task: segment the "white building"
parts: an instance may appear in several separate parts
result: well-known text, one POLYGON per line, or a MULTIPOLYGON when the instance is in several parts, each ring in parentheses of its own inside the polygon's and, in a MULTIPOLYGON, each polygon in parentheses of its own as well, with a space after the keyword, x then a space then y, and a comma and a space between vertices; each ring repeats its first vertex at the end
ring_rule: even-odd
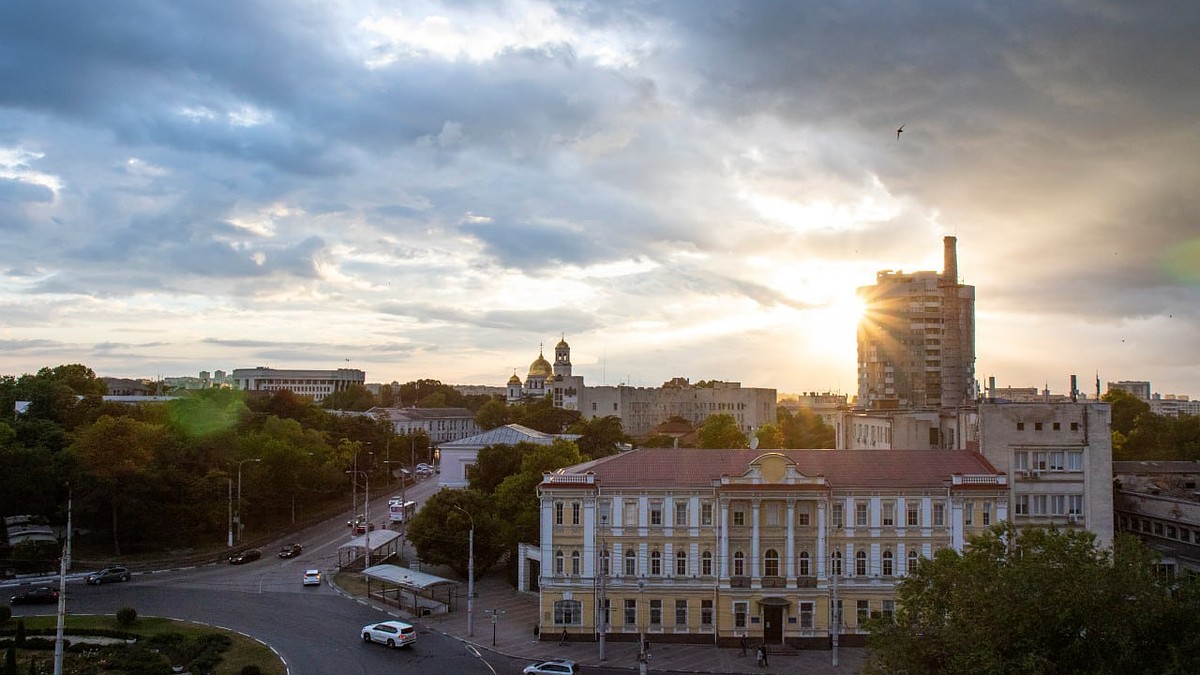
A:
POLYGON ((306 396, 319 403, 326 396, 337 391, 343 391, 354 385, 365 385, 365 372, 358 369, 340 368, 333 370, 292 370, 258 367, 246 369, 235 369, 231 377, 235 388, 247 391, 276 392, 285 390, 301 396, 306 396))
POLYGON ((980 451, 996 469, 1008 475, 1011 491, 1010 518, 1016 526, 1035 525, 1085 528, 1094 533, 1102 546, 1111 546, 1113 539, 1113 509, 1111 405, 1099 402, 1071 403, 984 403, 979 406, 980 451))
POLYGON ((407 435, 422 433, 428 437, 431 446, 461 439, 477 434, 479 430, 474 418, 474 413, 468 409, 451 407, 443 408, 385 408, 375 407, 365 413, 390 422, 396 434, 407 435))
POLYGON ((687 378, 675 378, 660 387, 633 387, 624 385, 591 387, 585 385, 584 378, 573 374, 570 359, 570 347, 563 339, 555 346, 555 363, 548 362, 541 352, 531 365, 524 382, 514 373, 508 381, 506 399, 511 403, 551 396, 555 407, 579 411, 585 419, 619 416, 626 433, 634 437, 649 435, 655 427, 673 417, 680 417, 697 427, 712 414, 728 414, 734 417, 742 431, 749 435, 762 425, 776 422, 777 390, 762 388, 743 388, 740 383, 713 381, 700 386, 692 385, 687 378))
POLYGON ((510 424, 469 437, 438 444, 440 468, 438 483, 439 487, 464 488, 468 485, 467 470, 476 463, 478 452, 487 446, 502 445, 515 445, 519 443, 529 443, 537 445, 550 445, 555 439, 576 440, 580 436, 573 434, 548 434, 516 424, 510 424))

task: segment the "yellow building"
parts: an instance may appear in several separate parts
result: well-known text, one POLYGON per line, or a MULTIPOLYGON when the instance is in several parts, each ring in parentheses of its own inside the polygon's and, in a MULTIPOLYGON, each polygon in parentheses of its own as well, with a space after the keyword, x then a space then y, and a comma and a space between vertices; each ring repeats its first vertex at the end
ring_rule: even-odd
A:
POLYGON ((721 450, 646 448, 571 467, 545 476, 539 490, 541 505, 539 583, 542 636, 596 640, 603 625, 608 639, 737 644, 743 635, 755 642, 822 648, 830 643, 834 603, 841 605, 841 643, 861 641, 863 621, 872 614, 894 612, 894 585, 918 559, 946 546, 961 550, 968 537, 1007 517, 1008 479, 975 451, 721 450))

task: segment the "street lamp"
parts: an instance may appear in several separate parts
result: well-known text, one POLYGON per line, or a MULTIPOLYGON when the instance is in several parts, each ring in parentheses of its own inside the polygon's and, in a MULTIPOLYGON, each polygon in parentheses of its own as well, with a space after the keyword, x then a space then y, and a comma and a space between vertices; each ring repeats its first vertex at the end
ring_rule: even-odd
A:
POLYGON ((370 566, 371 547, 370 543, 371 525, 369 513, 369 473, 365 471, 357 470, 345 472, 352 475, 355 488, 357 487, 357 475, 361 474, 364 478, 365 483, 364 488, 364 520, 363 524, 366 538, 365 542, 366 552, 364 569, 370 566))
POLYGON ((467 515, 471 523, 471 527, 469 533, 469 563, 468 572, 467 627, 468 637, 473 637, 473 608, 474 586, 474 571, 473 538, 475 526, 472 515, 458 505, 453 505, 453 508, 467 515))
POLYGON ((253 458, 240 460, 238 463, 237 482, 237 510, 231 518, 229 535, 228 546, 232 547, 234 539, 233 523, 236 522, 237 526, 237 539, 240 543, 242 537, 243 523, 240 515, 241 493, 241 483, 242 467, 244 463, 249 462, 261 463, 261 459, 253 458))

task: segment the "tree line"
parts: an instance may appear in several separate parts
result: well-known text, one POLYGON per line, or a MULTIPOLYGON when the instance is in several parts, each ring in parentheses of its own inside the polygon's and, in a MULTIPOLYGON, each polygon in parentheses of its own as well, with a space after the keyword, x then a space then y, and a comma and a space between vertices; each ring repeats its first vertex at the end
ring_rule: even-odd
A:
POLYGON ((1200 416, 1189 415, 1167 416, 1153 413, 1148 403, 1125 391, 1113 389, 1105 393, 1100 399, 1111 404, 1112 416, 1113 460, 1177 460, 1200 461, 1200 416))

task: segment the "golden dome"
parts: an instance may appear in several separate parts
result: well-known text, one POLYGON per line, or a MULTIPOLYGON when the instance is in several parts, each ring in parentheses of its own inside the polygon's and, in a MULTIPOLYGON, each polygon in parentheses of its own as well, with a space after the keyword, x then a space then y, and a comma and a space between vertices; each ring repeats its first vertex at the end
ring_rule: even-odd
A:
POLYGON ((529 369, 529 377, 550 377, 552 374, 552 366, 544 357, 540 352, 539 357, 532 363, 529 369))
POLYGON ((556 350, 561 349, 569 349, 569 345, 565 342, 565 336, 556 346, 556 350))
POLYGON ((514 373, 508 380, 508 385, 520 385, 521 381, 519 377, 514 373))

